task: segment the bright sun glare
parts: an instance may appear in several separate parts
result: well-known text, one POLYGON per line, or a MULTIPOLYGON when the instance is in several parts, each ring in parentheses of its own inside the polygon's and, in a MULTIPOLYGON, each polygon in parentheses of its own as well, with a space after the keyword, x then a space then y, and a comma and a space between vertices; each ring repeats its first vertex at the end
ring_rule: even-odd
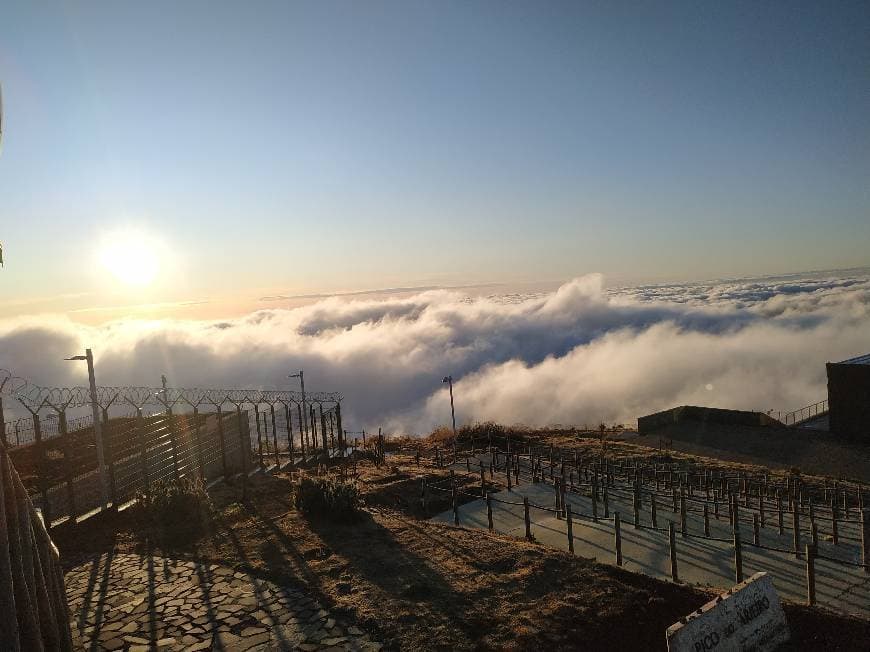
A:
POLYGON ((100 263, 118 280, 126 285, 141 287, 150 285, 158 274, 160 267, 160 257, 156 244, 149 238, 145 237, 141 234, 132 232, 122 232, 114 235, 106 239, 101 248, 100 255, 100 263))

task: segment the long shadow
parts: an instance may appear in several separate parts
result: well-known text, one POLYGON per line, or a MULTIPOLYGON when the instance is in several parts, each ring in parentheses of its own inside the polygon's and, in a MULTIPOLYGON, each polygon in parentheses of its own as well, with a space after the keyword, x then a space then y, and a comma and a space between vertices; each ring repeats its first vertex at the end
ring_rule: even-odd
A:
MULTIPOLYGON (((275 584, 276 576, 289 579, 290 584, 298 585, 298 579, 294 577, 287 578, 286 570, 281 567, 274 568, 270 567, 270 574, 257 571, 238 538, 233 531, 229 531, 228 535, 232 544, 236 549, 238 555, 247 567, 247 572, 257 600, 257 607, 265 612, 272 625, 271 631, 278 639, 278 645, 280 650, 291 650, 296 649, 295 642, 288 640, 284 631, 280 617, 268 602, 259 583, 260 579, 275 584)), ((282 594, 284 603, 281 607, 287 611, 291 611, 291 601, 288 589, 293 590, 286 586, 276 585, 282 594)), ((306 610, 303 603, 303 609, 292 612, 296 615, 306 610)), ((304 592, 311 587, 301 587, 304 592)), ((325 605, 325 601, 321 601, 321 606, 325 605)), ((264 555, 264 560, 268 559, 264 555)))
POLYGON ((149 541, 146 554, 147 564, 148 588, 148 608, 147 606, 148 617, 149 639, 153 646, 157 640, 157 617, 155 612, 156 606, 156 576, 154 560, 153 547, 149 541))
POLYGON ((98 638, 101 628, 109 580, 114 553, 111 551, 105 554, 106 556, 100 581, 99 595, 96 602, 96 610, 94 620, 94 628, 91 634, 90 650, 98 650, 98 638))
MULTIPOLYGON (((216 611, 211 600, 210 589, 213 584, 211 572, 207 565, 198 560, 195 564, 195 571, 199 581, 199 585, 202 595, 202 602, 204 603, 209 623, 213 625, 216 621, 216 611)), ((217 635, 214 627, 212 627, 210 632, 212 636, 211 649, 216 650, 224 650, 224 646, 217 635)))
POLYGON ((432 568, 428 562, 401 545, 389 530, 380 525, 366 512, 361 512, 359 522, 347 525, 336 525, 323 521, 313 520, 310 527, 332 549, 348 560, 354 570, 371 583, 399 600, 420 599, 421 595, 441 594, 449 598, 440 602, 449 606, 440 610, 435 608, 439 601, 431 601, 429 608, 449 620, 452 625, 462 630, 469 640, 476 641, 484 634, 479 627, 463 617, 473 610, 474 602, 470 597, 456 592, 444 578, 432 568), (360 531, 365 534, 366 545, 357 545, 360 531), (414 584, 405 589, 409 579, 415 580, 414 584))
POLYGON ((89 612, 91 600, 99 571, 100 561, 103 556, 97 555, 91 563, 91 568, 89 574, 87 587, 85 591, 80 609, 78 622, 80 633, 87 626, 86 615, 89 612))

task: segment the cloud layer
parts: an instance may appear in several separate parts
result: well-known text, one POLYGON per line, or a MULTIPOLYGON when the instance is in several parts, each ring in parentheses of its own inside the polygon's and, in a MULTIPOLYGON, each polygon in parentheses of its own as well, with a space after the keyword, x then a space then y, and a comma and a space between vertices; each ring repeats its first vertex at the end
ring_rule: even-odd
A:
POLYGON ((287 373, 304 367, 310 389, 343 391, 347 428, 378 428, 421 433, 449 420, 448 397, 439 380, 446 374, 454 375, 458 421, 492 420, 535 425, 632 421, 643 414, 683 403, 765 410, 793 409, 826 397, 824 361, 843 359, 870 350, 870 275, 846 274, 603 290, 600 275, 580 277, 545 295, 469 298, 457 292, 435 290, 393 299, 330 298, 302 308, 261 310, 237 319, 222 321, 116 321, 95 328, 77 324, 62 316, 21 317, 0 322, 0 366, 45 385, 82 384, 82 367, 61 359, 90 345, 95 351, 100 384, 157 384, 164 372, 173 386, 288 388, 287 373))

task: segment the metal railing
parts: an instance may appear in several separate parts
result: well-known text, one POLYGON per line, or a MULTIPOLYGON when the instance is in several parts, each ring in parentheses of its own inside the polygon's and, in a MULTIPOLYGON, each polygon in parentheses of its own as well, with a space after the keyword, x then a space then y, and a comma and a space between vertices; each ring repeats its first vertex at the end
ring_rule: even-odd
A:
POLYGON ((782 423, 788 426, 793 426, 809 419, 824 415, 829 410, 828 401, 829 400, 825 399, 816 403, 806 406, 785 414, 779 419, 782 423))
POLYGON ((73 650, 69 612, 59 554, 47 531, 40 514, 34 507, 4 447, 0 444, 0 644, 4 650, 18 651, 73 650))

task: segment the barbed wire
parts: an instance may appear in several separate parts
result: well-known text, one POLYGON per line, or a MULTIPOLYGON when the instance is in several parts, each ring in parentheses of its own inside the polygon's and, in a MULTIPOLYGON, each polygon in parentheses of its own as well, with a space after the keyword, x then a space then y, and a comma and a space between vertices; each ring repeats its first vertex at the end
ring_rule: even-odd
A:
MULTIPOLYGON (((171 407, 178 404, 196 407, 201 405, 246 404, 267 404, 302 405, 303 397, 301 392, 285 390, 184 388, 133 386, 96 386, 96 398, 99 406, 106 409, 112 406, 129 405, 138 408, 149 406, 171 407)), ((24 378, 16 376, 7 370, 0 368, 0 395, 15 398, 31 411, 47 407, 65 409, 69 407, 83 407, 91 404, 91 390, 87 387, 74 387, 68 388, 40 386, 24 378)), ((305 392, 304 402, 309 405, 337 404, 344 398, 340 392, 305 392)))

